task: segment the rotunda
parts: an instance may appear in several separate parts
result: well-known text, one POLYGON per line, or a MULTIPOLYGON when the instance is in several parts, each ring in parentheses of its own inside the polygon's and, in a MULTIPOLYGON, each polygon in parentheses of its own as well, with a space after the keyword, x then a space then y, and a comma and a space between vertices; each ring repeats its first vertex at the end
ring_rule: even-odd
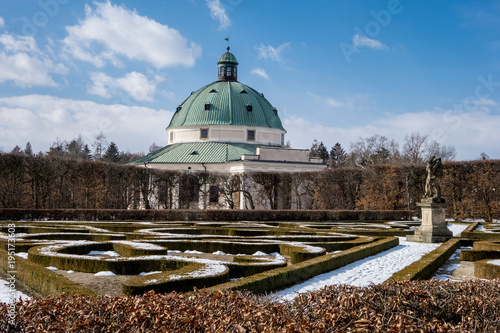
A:
MULTIPOLYGON (((281 123, 278 110, 258 91, 238 81, 238 62, 235 56, 228 49, 217 62, 218 67, 217 80, 191 93, 177 108, 167 128, 167 145, 128 164, 151 168, 191 172, 201 171, 206 172, 219 172, 241 177, 240 188, 236 193, 241 196, 238 207, 247 208, 247 198, 243 194, 249 187, 240 175, 250 172, 305 172, 322 170, 327 166, 318 158, 310 158, 308 149, 292 149, 284 147, 286 131, 281 123)), ((199 186, 194 180, 194 190, 185 191, 179 188, 179 203, 183 200, 183 193, 197 193, 199 186)), ((214 189, 214 203, 218 202, 216 194, 214 189)), ((201 192, 212 193, 212 189, 201 192)), ((199 195, 193 194, 189 200, 199 195)))

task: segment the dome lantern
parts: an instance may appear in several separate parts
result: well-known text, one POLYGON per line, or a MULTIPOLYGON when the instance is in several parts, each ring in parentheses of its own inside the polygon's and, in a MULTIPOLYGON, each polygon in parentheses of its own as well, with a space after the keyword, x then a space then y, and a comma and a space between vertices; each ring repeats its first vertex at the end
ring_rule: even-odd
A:
POLYGON ((220 58, 218 62, 218 81, 237 81, 237 69, 238 63, 235 56, 229 52, 230 48, 228 45, 227 52, 223 54, 220 58))

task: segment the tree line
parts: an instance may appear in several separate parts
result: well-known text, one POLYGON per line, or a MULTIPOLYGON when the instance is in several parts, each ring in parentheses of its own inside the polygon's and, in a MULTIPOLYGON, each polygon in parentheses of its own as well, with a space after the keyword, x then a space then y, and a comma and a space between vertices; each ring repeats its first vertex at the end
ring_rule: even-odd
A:
MULTIPOLYGON (((314 140, 310 149, 310 153, 312 157, 319 157, 331 167, 350 166, 354 166, 363 167, 367 165, 381 164, 423 163, 432 156, 440 157, 443 161, 449 161, 454 159, 456 155, 455 147, 448 145, 441 145, 437 141, 433 140, 427 135, 422 135, 418 132, 413 132, 410 134, 406 135, 403 144, 401 145, 393 139, 388 139, 387 137, 376 134, 368 137, 361 137, 356 141, 350 144, 350 151, 346 152, 344 148, 337 142, 329 151, 324 143, 314 140)), ((486 153, 481 153, 481 157, 487 158, 486 153)))
MULTIPOLYGON (((231 208, 236 209, 240 207, 241 199, 245 198, 245 208, 292 209, 417 210, 416 204, 423 197, 426 172, 424 163, 368 164, 362 167, 349 165, 329 168, 319 172, 301 173, 285 173, 257 172, 240 175, 219 173, 168 171, 122 165, 100 161, 91 161, 54 156, 0 153, 0 208, 71 209, 120 209, 231 208)), ((486 160, 464 162, 448 161, 443 163, 444 175, 441 185, 444 199, 452 204, 447 214, 459 219, 471 218, 500 219, 500 160, 486 160)))
MULTIPOLYGON (((41 152, 34 154, 31 143, 27 141, 24 150, 17 144, 11 152, 12 154, 32 156, 38 155, 40 156, 59 157, 90 161, 101 161, 122 164, 126 164, 145 155, 143 152, 137 153, 133 153, 121 151, 116 143, 112 141, 108 143, 106 136, 101 132, 95 136, 94 140, 90 145, 84 142, 81 135, 69 141, 57 139, 45 153, 41 152)), ((149 153, 162 148, 154 143, 149 148, 149 153)))

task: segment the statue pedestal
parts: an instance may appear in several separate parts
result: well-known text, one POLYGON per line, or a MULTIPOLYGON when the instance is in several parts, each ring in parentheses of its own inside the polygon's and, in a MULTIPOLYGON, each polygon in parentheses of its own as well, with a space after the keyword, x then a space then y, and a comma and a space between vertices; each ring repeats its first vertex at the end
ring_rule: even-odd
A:
POLYGON ((420 228, 416 230, 414 235, 408 235, 407 238, 408 241, 428 243, 439 243, 444 242, 453 237, 453 233, 447 228, 447 224, 445 220, 445 210, 451 204, 447 203, 438 203, 430 201, 417 202, 417 206, 420 206, 422 211, 422 222, 420 228))

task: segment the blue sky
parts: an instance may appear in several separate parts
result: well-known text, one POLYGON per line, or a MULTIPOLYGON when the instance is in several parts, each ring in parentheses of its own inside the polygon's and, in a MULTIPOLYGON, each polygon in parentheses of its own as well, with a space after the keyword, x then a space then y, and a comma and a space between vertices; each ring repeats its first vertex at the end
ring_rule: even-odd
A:
POLYGON ((239 80, 261 92, 278 110, 293 148, 309 148, 314 138, 330 147, 339 141, 346 149, 361 136, 383 135, 402 144, 407 133, 418 132, 441 144, 455 146, 458 160, 476 159, 483 151, 493 158, 500 158, 500 3, 496 1, 421 1, 412 0, 367 1, 355 0, 294 1, 234 0, 92 1, 61 0, 0 0, 0 150, 9 151, 17 144, 23 148, 28 140, 36 151, 46 151, 56 139, 68 141, 80 135, 88 144, 101 131, 123 151, 146 152, 151 144, 165 145, 167 138, 165 130, 175 109, 191 92, 217 79, 217 61, 227 46, 224 38, 229 36, 231 49, 239 61, 239 80))

